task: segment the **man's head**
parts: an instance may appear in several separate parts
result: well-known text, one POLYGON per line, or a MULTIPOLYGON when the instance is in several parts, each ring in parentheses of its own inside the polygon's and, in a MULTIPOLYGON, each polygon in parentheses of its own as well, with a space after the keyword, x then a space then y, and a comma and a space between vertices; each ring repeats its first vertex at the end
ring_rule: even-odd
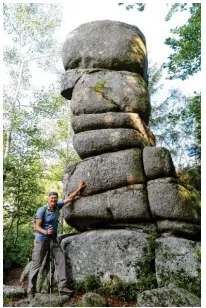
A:
POLYGON ((56 192, 50 192, 48 196, 48 203, 51 209, 53 209, 56 205, 56 204, 58 201, 58 193, 56 192))

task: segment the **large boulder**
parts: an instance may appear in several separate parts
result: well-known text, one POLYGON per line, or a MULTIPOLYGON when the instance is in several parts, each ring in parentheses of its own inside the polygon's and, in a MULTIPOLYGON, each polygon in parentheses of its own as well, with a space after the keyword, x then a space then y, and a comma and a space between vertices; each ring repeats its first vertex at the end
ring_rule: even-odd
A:
POLYGON ((115 70, 122 70, 139 73, 147 82, 147 68, 148 64, 145 38, 139 29, 135 26, 124 23, 123 22, 106 20, 99 20, 83 24, 68 34, 63 47, 62 58, 65 70, 79 68, 101 68, 115 70))
POLYGON ((200 307, 201 303, 199 298, 193 294, 182 288, 168 287, 161 287, 163 288, 159 288, 145 291, 137 295, 137 302, 136 306, 139 307, 200 307))
POLYGON ((116 128, 132 128, 137 130, 142 135, 149 145, 155 145, 155 138, 153 134, 150 130, 145 124, 138 114, 134 113, 124 113, 116 112, 118 113, 111 112, 106 113, 98 114, 85 114, 73 117, 72 122, 72 128, 76 134, 81 132, 99 129, 116 128))
POLYGON ((122 149, 123 150, 130 148, 142 148, 148 144, 147 140, 145 140, 143 136, 137 131, 133 129, 117 128, 119 129, 105 129, 88 131, 77 134, 74 135, 73 139, 73 143, 74 147, 78 154, 82 159, 103 153, 117 151, 122 149))
POLYGON ((175 177, 176 175, 175 169, 170 152, 166 148, 160 147, 152 147, 148 146, 144 148, 143 153, 143 159, 144 169, 147 180, 152 180, 157 178, 168 177, 175 177))
POLYGON ((171 284, 182 287, 199 296, 200 296, 200 243, 195 241, 169 236, 156 239, 155 258, 155 265, 157 282, 159 287, 167 286, 171 284))
POLYGON ((143 170, 142 161, 142 153, 141 149, 135 148, 137 149, 132 149, 99 155, 85 160, 77 163, 71 163, 66 166, 65 170, 63 183, 64 191, 65 196, 72 192, 78 185, 81 179, 85 181, 86 187, 82 190, 81 195, 86 196, 95 194, 109 190, 133 184, 141 184, 145 183, 145 178, 143 170))
POLYGON ((145 123, 148 124, 150 112, 150 99, 147 85, 140 75, 123 71, 119 72, 104 70, 83 74, 76 84, 73 90, 71 102, 71 109, 74 115, 103 113, 108 112, 123 112, 138 113, 145 123))
POLYGON ((190 192, 187 188, 179 184, 174 182, 173 178, 163 178, 161 179, 152 180, 147 183, 148 197, 150 209, 152 214, 154 218, 158 219, 166 219, 182 221, 198 224, 200 223, 200 207, 193 197, 190 192))
POLYGON ((109 276, 113 277, 115 275, 125 282, 136 282, 140 279, 141 275, 148 274, 150 268, 151 258, 151 251, 147 234, 139 231, 129 230, 111 230, 98 230, 89 231, 63 239, 61 243, 62 248, 70 265, 70 274, 73 281, 78 282, 82 282, 92 276, 99 278, 103 282, 109 276))
POLYGON ((64 210, 64 218, 66 222, 70 225, 74 227, 78 230, 91 229, 91 228, 104 227, 121 223, 130 223, 134 223, 148 221, 150 218, 150 212, 149 212, 145 185, 141 184, 132 185, 98 194, 91 196, 86 197, 82 197, 73 201, 72 205, 65 205, 64 210))

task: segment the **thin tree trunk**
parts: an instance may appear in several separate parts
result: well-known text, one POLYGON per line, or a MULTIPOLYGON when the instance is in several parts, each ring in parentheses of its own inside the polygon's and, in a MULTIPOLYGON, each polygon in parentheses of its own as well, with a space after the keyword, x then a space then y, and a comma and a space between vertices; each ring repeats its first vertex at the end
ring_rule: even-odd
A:
MULTIPOLYGON (((11 145, 12 137, 13 125, 14 127, 13 119, 15 112, 16 103, 18 98, 22 77, 24 65, 24 61, 22 61, 19 74, 17 86, 16 91, 12 105, 11 114, 11 118, 8 130, 7 131, 6 148, 5 146, 4 159, 8 161, 9 161, 9 156, 11 145)), ((6 169, 5 167, 4 173, 4 177, 6 177, 6 169)))

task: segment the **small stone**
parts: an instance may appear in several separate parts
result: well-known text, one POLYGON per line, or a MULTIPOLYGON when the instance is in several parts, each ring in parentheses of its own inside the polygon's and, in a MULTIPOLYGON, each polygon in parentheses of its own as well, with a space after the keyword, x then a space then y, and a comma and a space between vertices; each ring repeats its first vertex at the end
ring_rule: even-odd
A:
POLYGON ((109 307, 107 300, 102 296, 101 296, 98 294, 91 292, 87 292, 89 293, 84 294, 81 301, 82 305, 82 307, 109 307))
POLYGON ((20 299, 26 296, 26 289, 21 286, 15 286, 3 285, 3 296, 4 300, 7 299, 20 299))

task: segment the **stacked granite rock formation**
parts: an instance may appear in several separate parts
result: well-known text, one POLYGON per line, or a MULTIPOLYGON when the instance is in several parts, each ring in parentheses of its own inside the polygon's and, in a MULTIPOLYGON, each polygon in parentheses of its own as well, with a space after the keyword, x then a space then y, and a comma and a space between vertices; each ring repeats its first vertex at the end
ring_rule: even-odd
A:
POLYGON ((63 62, 66 72, 62 80, 62 94, 66 99, 71 100, 71 107, 73 114, 72 126, 75 134, 73 144, 82 161, 77 163, 71 163, 66 166, 64 180, 64 195, 71 193, 82 178, 86 183, 86 187, 72 205, 64 208, 64 217, 66 222, 80 231, 88 231, 81 234, 68 237, 61 242, 70 262, 72 279, 76 281, 85 279, 90 275, 97 275, 103 282, 116 275, 123 281, 137 282, 144 275, 148 275, 152 270, 156 275, 158 287, 166 286, 174 280, 168 271, 174 272, 174 262, 178 260, 177 273, 181 268, 191 283, 198 277, 198 264, 194 255, 199 246, 200 234, 200 209, 189 190, 178 182, 171 156, 167 149, 155 146, 155 139, 148 126, 150 114, 150 102, 148 90, 146 41, 139 28, 121 22, 111 21, 94 21, 80 26, 69 34, 63 48, 63 62), (155 239, 157 256, 148 239, 148 234, 153 234, 158 231, 160 238, 155 239), (167 252, 174 259, 172 263, 167 262, 167 268, 163 262, 163 255, 167 252), (193 268, 189 268, 185 256, 186 250, 192 259, 193 268))

